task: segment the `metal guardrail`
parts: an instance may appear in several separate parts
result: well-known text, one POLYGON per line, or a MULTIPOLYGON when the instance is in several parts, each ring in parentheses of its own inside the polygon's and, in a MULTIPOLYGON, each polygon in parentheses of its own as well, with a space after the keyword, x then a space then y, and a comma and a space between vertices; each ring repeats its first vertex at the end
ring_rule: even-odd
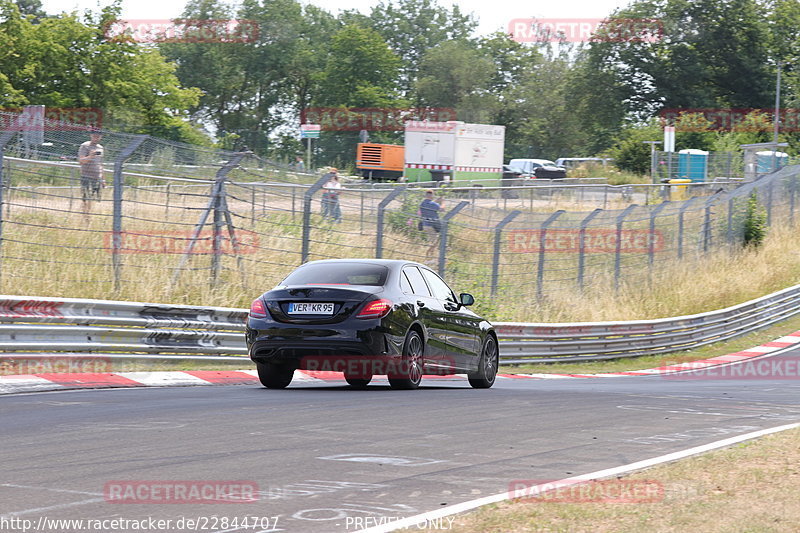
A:
MULTIPOLYGON (((247 353, 243 335, 247 309, 222 308, 110 301, 9 296, 0 296, 0 347, 1 359, 24 354, 105 357, 125 359, 183 359, 213 361, 241 361, 247 353)), ((495 324, 499 338, 501 362, 508 364, 590 361, 675 352, 729 339, 763 328, 800 313, 800 284, 757 299, 725 309, 687 316, 652 320, 618 322, 542 324, 501 322, 495 324)))
POLYGON ((82 356, 90 354, 119 359, 147 359, 240 360, 247 353, 242 332, 247 310, 237 309, 95 300, 39 298, 35 297, 0 296, 0 353, 40 355, 45 354, 82 356), (155 358, 153 354, 169 354, 155 358))

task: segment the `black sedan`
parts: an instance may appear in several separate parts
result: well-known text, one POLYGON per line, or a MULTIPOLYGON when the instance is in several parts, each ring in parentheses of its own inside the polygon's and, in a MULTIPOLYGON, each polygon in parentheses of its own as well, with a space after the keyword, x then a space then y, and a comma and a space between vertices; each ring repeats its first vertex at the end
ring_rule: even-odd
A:
POLYGON ((469 382, 474 388, 490 388, 494 383, 499 361, 497 337, 491 324, 466 308, 474 303, 473 295, 462 293, 459 298, 437 274, 422 264, 399 260, 342 259, 309 262, 297 268, 275 288, 253 301, 247 321, 246 338, 250 357, 256 364, 261 383, 267 388, 284 388, 289 385, 296 369, 343 372, 346 380, 352 387, 365 388, 374 375, 386 375, 392 388, 413 389, 418 387, 424 374, 442 375, 462 372, 467 373, 469 382))

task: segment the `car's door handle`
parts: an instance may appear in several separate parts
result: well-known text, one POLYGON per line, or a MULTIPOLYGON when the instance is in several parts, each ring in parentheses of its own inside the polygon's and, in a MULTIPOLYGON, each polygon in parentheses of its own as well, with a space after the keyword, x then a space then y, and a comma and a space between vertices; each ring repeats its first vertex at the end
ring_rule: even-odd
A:
POLYGON ((417 306, 421 307, 425 307, 425 302, 419 300, 415 303, 417 303, 417 306))

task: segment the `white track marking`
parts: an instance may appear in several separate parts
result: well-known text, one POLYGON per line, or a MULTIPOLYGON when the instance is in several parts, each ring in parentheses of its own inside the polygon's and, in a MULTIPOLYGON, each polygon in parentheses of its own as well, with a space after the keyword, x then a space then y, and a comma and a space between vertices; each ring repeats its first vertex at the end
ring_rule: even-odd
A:
MULTIPOLYGON (((548 482, 549 487, 579 481, 587 481, 608 478, 624 474, 689 457, 767 435, 800 427, 800 422, 761 430, 729 438, 703 445, 637 462, 564 479, 554 482, 548 482)), ((385 524, 357 531, 356 533, 382 533, 394 531, 403 528, 412 528, 421 523, 468 511, 482 506, 513 499, 507 490, 501 493, 441 508, 434 511, 413 516, 385 524)), ((529 491, 546 488, 544 484, 538 487, 526 487, 524 491, 529 491)))

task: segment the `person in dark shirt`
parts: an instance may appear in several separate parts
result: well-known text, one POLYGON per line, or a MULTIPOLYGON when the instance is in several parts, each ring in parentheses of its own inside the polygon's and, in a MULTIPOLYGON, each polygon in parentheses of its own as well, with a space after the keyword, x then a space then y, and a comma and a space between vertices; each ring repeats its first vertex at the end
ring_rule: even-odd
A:
POLYGON ((427 239, 431 242, 427 255, 431 259, 439 242, 439 236, 441 229, 441 221, 439 217, 439 212, 443 210, 441 197, 434 200, 434 190, 428 189, 425 194, 425 197, 419 205, 419 214, 420 218, 419 227, 426 235, 427 239))

